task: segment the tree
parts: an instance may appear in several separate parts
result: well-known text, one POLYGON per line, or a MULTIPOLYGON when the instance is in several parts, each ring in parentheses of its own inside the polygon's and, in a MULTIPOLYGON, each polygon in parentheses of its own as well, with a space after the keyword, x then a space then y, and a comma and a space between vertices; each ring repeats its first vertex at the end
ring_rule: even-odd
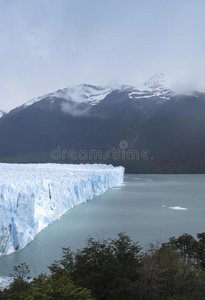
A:
POLYGON ((191 235, 185 233, 177 238, 173 237, 169 239, 169 244, 176 247, 174 248, 178 250, 179 250, 187 262, 194 259, 195 255, 196 255, 197 243, 196 239, 191 235))
POLYGON ((198 232, 197 237, 199 240, 197 244, 197 252, 196 256, 198 260, 199 264, 204 271, 205 269, 205 232, 201 232, 203 233, 199 233, 198 232))
POLYGON ((90 238, 87 241, 87 245, 82 250, 78 250, 76 254, 72 253, 69 248, 63 248, 63 256, 61 260, 51 266, 51 271, 57 274, 62 273, 62 268, 69 272, 74 283, 79 286, 86 287, 92 291, 94 297, 98 299, 109 299, 113 300, 118 299, 140 299, 140 252, 141 248, 126 235, 124 233, 120 233, 117 239, 105 240, 101 241, 90 238))
POLYGON ((165 243, 158 249, 153 250, 144 254, 142 261, 142 290, 141 294, 142 296, 141 300, 160 300, 158 299, 167 300, 178 300, 182 300, 203 299, 205 292, 205 273, 201 270, 196 269, 192 262, 184 260, 184 255, 180 252, 169 243, 165 243))
POLYGON ((38 276, 39 277, 35 279, 34 278, 32 291, 30 292, 30 296, 29 300, 49 300, 62 300, 60 299, 67 300, 90 300, 94 299, 91 296, 91 292, 86 288, 77 287, 72 281, 69 274, 64 270, 63 270, 60 275, 56 273, 49 276, 42 274, 38 276))
POLYGON ((64 270, 59 274, 54 273, 50 275, 41 274, 36 278, 35 278, 29 283, 29 277, 27 276, 30 271, 27 265, 25 263, 14 267, 14 279, 9 288, 4 290, 0 295, 2 300, 58 300, 92 300, 91 293, 88 289, 75 286, 70 277, 68 273, 64 270))
POLYGON ((10 274, 11 277, 13 277, 13 280, 10 285, 8 289, 4 289, 3 296, 2 294, 2 299, 13 299, 11 300, 18 299, 27 299, 25 298, 24 298, 24 294, 29 290, 31 289, 31 285, 29 282, 30 277, 28 275, 30 272, 28 265, 25 263, 21 263, 20 265, 16 266, 14 266, 13 271, 14 269, 14 274, 10 274))
POLYGON ((205 271, 203 266, 205 255, 205 233, 198 234, 198 242, 190 235, 184 234, 178 238, 173 237, 169 239, 168 243, 155 245, 151 244, 149 248, 146 252, 142 253, 138 244, 133 242, 126 234, 120 233, 116 239, 103 239, 102 241, 89 238, 85 247, 74 254, 70 248, 63 248, 63 255, 61 260, 55 262, 49 267, 51 275, 41 274, 30 282, 28 282, 29 267, 25 264, 14 267, 14 280, 8 289, 0 292, 0 299, 5 300, 89 300, 95 299, 102 300, 181 300, 205 299, 205 271), (196 263, 198 258, 200 263, 196 263))

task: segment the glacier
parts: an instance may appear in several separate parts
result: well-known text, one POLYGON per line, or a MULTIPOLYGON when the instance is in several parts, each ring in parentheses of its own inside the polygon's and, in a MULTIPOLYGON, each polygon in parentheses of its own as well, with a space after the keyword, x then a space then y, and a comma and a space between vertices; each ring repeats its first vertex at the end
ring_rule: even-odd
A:
POLYGON ((23 248, 34 239, 37 234, 71 208, 84 202, 123 182, 124 174, 124 167, 113 167, 112 165, 98 164, 82 164, 78 165, 66 164, 14 164, 0 163, 0 256, 7 255, 23 248))

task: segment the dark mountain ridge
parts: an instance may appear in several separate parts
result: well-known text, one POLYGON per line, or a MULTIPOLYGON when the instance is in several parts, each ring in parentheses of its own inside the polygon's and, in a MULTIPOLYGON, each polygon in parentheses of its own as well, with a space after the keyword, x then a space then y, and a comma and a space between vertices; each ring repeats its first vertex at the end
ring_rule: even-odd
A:
POLYGON ((127 173, 205 173, 205 93, 195 92, 184 95, 177 95, 165 86, 165 76, 159 74, 143 84, 136 86, 97 87, 90 85, 83 85, 58 91, 35 99, 24 105, 13 110, 0 119, 0 138, 1 142, 0 153, 0 162, 45 162, 68 163, 108 163, 125 166, 127 173))

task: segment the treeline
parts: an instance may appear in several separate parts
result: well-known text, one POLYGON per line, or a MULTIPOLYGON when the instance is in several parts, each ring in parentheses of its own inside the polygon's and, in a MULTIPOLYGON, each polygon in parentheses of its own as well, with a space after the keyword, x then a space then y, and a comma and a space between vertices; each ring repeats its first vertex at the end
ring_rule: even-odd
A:
POLYGON ((130 237, 121 232, 116 239, 110 239, 96 240, 92 238, 88 239, 86 245, 83 249, 78 250, 74 253, 70 248, 63 248, 63 254, 61 260, 54 262, 49 268, 51 274, 41 274, 36 278, 29 281, 29 267, 24 263, 18 266, 14 267, 14 279, 9 287, 0 292, 0 299, 20 299, 31 300, 35 299, 56 300, 64 299, 77 300, 105 299, 112 300, 181 300, 205 299, 205 233, 199 233, 196 239, 188 234, 184 234, 178 238, 174 237, 170 238, 168 242, 160 245, 150 244, 148 250, 143 251, 139 244, 132 241, 130 237))

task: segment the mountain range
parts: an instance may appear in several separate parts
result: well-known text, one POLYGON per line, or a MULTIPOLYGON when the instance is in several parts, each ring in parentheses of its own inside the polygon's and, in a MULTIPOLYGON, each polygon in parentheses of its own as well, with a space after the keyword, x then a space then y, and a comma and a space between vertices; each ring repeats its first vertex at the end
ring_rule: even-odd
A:
POLYGON ((163 74, 157 74, 145 82, 135 85, 124 85, 114 82, 104 87, 85 84, 63 89, 34 99, 14 109, 6 114, 0 112, 0 139, 1 143, 0 152, 0 162, 46 162, 69 163, 104 163, 124 166, 127 173, 205 173, 205 93, 195 91, 177 94, 171 87, 170 80, 163 74))

